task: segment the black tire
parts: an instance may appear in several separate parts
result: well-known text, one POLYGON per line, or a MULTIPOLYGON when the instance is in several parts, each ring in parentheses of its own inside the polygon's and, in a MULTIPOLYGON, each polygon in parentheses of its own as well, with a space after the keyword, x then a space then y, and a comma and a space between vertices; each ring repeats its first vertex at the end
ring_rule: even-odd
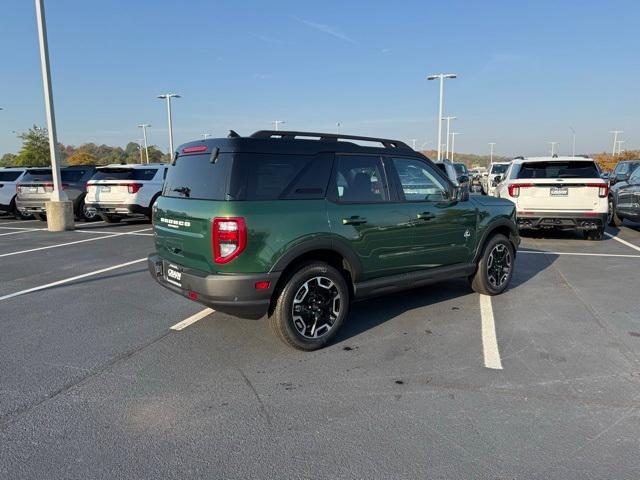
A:
POLYGON ((270 316, 270 324, 277 336, 287 344, 299 350, 310 351, 324 347, 335 335, 346 318, 349 309, 350 295, 345 277, 335 268, 323 262, 311 262, 301 266, 287 278, 277 297, 275 308, 270 316))
POLYGON ((608 201, 609 207, 607 219, 607 224, 614 227, 618 227, 622 225, 623 221, 618 215, 616 211, 616 206, 613 197, 610 196, 608 201))
POLYGON ((122 217, 117 215, 107 214, 101 213, 103 214, 99 214, 99 216, 104 222, 109 223, 119 223, 122 219, 122 217))
POLYGON ((86 222, 90 222, 97 221, 99 217, 98 213, 94 211, 93 214, 87 212, 85 205, 84 197, 78 202, 76 210, 76 215, 77 219, 86 222))
POLYGON ((29 218, 31 216, 27 215, 23 215, 18 209, 14 199, 11 203, 10 209, 11 213, 16 220, 25 220, 29 218))
POLYGON ((585 230, 584 233, 584 238, 588 240, 597 241, 601 241, 604 237, 604 227, 599 227, 598 229, 594 230, 585 230))
POLYGON ((149 211, 147 217, 150 222, 152 221, 153 213, 153 207, 160 195, 160 193, 157 193, 152 199, 149 205, 149 211))
POLYGON ((479 260, 476 272, 470 279, 472 288, 475 292, 486 295, 497 295, 503 292, 507 287, 512 277, 514 265, 514 248, 508 238, 501 234, 496 234, 489 238, 485 245, 481 256, 479 260))
POLYGON ((42 213, 34 213, 33 215, 35 219, 41 221, 45 222, 47 220, 46 218, 46 214, 42 213))

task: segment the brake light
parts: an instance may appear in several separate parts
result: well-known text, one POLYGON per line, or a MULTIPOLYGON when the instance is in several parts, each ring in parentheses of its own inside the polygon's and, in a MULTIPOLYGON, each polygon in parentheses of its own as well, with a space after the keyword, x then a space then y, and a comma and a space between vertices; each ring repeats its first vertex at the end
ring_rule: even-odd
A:
POLYGON ((130 194, 134 194, 138 192, 143 185, 138 183, 130 183, 132 184, 127 184, 128 192, 130 194))
POLYGON ((599 190, 598 194, 600 198, 606 198, 608 195, 608 185, 603 183, 590 183, 585 186, 590 187, 598 188, 599 190))
POLYGON ((182 151, 183 154, 198 153, 202 153, 207 151, 208 147, 205 145, 199 145, 201 146, 184 147, 182 151))
POLYGON ((533 184, 523 184, 525 183, 518 184, 514 183, 508 185, 508 192, 509 196, 515 198, 519 197, 520 193, 520 189, 523 188, 533 187, 535 185, 533 184))
POLYGON ((215 217, 212 222, 212 244, 214 261, 219 264, 224 264, 229 262, 238 256, 245 249, 247 236, 245 220, 241 217, 224 218, 220 217, 215 217))
POLYGON ((53 183, 45 183, 44 185, 43 183, 44 191, 48 193, 53 192, 53 183))

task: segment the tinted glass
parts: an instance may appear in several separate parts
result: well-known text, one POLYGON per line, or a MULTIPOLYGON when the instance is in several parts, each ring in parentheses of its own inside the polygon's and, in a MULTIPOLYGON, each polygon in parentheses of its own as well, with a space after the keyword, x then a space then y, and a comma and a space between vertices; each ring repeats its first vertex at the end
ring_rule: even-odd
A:
POLYGON ((0 182, 12 182, 16 180, 21 174, 23 172, 17 171, 4 172, 0 171, 0 182))
POLYGON ((169 167, 163 192, 163 196, 172 197, 211 200, 223 200, 227 198, 227 184, 232 161, 231 154, 220 154, 214 164, 210 161, 212 156, 208 153, 197 155, 184 155, 177 158, 174 165, 169 167))
POLYGON ((29 169, 25 175, 22 180, 22 182, 29 182, 48 181, 52 180, 52 175, 50 169, 29 169))
POLYGON ((157 168, 101 168, 96 171, 91 180, 152 180, 157 171, 157 168))
POLYGON ((332 187, 334 195, 338 201, 350 203, 370 203, 389 201, 387 183, 380 157, 366 156, 337 156, 336 173, 332 187))
POLYGON ((459 163, 455 163, 454 166, 457 175, 467 174, 467 170, 466 165, 459 163))
POLYGON ((640 168, 635 168, 629 179, 629 183, 635 185, 636 185, 640 184, 640 168))
POLYGON ((551 161, 549 162, 537 162, 523 163, 518 174, 518 179, 534 179, 539 178, 543 179, 560 178, 599 178, 599 173, 594 161, 551 161))
POLYGON ((87 170, 61 170, 61 179, 63 182, 67 182, 71 183, 80 181, 80 180, 87 172, 87 170))
POLYGON ((491 168, 491 174, 504 174, 507 170, 509 166, 508 164, 493 164, 491 168))
POLYGON ((399 177, 402 190, 407 201, 438 201, 447 197, 447 190, 442 180, 431 166, 423 162, 414 159, 394 158, 393 162, 399 177))

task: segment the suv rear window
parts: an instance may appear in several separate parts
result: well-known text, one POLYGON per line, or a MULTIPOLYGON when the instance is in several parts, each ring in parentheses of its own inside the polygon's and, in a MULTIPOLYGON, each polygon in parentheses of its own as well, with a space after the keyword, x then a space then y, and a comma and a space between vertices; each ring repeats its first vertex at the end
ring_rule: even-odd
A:
POLYGON ((537 162, 523 163, 520 168, 517 178, 522 179, 528 179, 577 178, 599 178, 600 175, 594 161, 550 161, 548 162, 537 162))
POLYGON ((144 181, 153 179, 158 169, 156 168, 116 168, 99 168, 90 180, 137 180, 144 181))
POLYGON ((210 200, 226 200, 228 178, 232 162, 231 154, 220 154, 214 164, 211 160, 211 154, 207 154, 187 155, 179 156, 176 160, 174 165, 170 166, 166 177, 163 196, 170 197, 210 200))
POLYGON ((16 180, 22 173, 23 172, 17 171, 12 171, 8 172, 0 172, 0 182, 12 182, 16 180))
POLYGON ((491 174, 504 174, 507 170, 509 166, 508 164, 493 164, 491 167, 491 174))
POLYGON ((84 176, 87 171, 85 170, 61 170, 61 180, 64 182, 77 182, 84 176))

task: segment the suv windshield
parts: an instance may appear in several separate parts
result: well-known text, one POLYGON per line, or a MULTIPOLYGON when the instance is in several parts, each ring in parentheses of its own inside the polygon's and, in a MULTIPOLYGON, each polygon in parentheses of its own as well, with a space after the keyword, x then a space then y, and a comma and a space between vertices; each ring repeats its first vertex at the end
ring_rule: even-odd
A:
POLYGON ((12 182, 16 180, 21 174, 23 172, 19 171, 12 171, 8 172, 0 172, 0 182, 12 182))
POLYGON ((517 179, 535 179, 539 178, 543 179, 560 178, 599 178, 600 175, 594 161, 547 161, 543 162, 537 162, 523 163, 518 173, 517 179))
POLYGON ((151 180, 155 175, 157 171, 157 168, 126 168, 115 167, 111 168, 99 168, 90 180, 151 180))
POLYGON ((491 174, 504 174, 507 170, 509 166, 508 164, 493 164, 491 168, 491 174))

